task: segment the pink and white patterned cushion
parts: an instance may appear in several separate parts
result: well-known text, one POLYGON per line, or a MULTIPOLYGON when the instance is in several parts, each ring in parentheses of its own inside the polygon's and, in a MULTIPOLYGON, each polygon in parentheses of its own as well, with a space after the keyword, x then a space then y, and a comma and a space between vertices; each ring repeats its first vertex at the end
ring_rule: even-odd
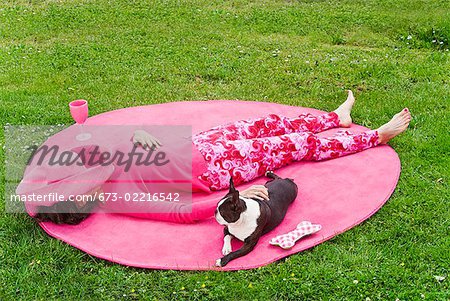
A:
POLYGON ((303 237, 317 232, 321 230, 321 225, 317 224, 313 224, 308 221, 303 221, 297 225, 296 229, 285 234, 280 235, 275 237, 271 239, 269 243, 272 245, 277 245, 284 249, 289 249, 293 247, 297 241, 303 237))

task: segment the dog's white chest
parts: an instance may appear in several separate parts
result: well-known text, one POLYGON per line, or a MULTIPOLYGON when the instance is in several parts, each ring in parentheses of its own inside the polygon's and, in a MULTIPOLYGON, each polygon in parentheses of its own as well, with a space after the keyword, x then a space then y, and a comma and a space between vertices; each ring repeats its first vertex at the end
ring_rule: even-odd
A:
POLYGON ((228 231, 239 240, 244 241, 248 237, 256 230, 257 226, 257 220, 260 215, 260 207, 259 203, 251 199, 245 199, 246 207, 247 205, 247 210, 241 214, 241 216, 237 222, 228 225, 228 231))

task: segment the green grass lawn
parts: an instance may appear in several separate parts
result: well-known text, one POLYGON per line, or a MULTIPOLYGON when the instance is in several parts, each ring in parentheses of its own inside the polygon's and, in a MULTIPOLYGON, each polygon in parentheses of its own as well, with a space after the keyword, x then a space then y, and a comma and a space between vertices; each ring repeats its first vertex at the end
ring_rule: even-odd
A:
MULTIPOLYGON (((164 271, 129 268, 97 259, 46 235, 31 219, 23 214, 4 214, 4 201, 0 206, 0 300, 33 299, 145 299, 298 300, 450 300, 449 286, 450 246, 449 200, 450 140, 450 4, 449 0, 255 1, 192 1, 46 0, 3 0, 0 4, 0 123, 42 125, 73 123, 66 104, 73 99, 82 98, 90 100, 91 115, 123 107, 183 100, 230 99, 254 100, 313 107, 325 110, 334 109, 345 97, 344 89, 353 88, 358 99, 353 115, 355 122, 373 128, 380 125, 405 106, 411 110, 413 117, 409 130, 391 142, 402 160, 402 172, 396 191, 384 207, 368 221, 312 249, 259 269, 227 273, 164 271), (435 276, 447 277, 440 282, 435 276)), ((2 162, 0 194, 4 196, 5 167, 2 162)), ((0 156, 3 163, 5 153, 3 147, 0 156)), ((2 130, 0 144, 4 145, 4 135, 2 130)))

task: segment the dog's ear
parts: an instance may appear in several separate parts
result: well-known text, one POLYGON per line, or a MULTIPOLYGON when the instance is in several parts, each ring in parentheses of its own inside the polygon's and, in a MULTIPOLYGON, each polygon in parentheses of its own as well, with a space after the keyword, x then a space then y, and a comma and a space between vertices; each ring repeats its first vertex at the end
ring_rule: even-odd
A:
POLYGON ((236 191, 234 184, 232 176, 230 179, 229 191, 228 194, 231 194, 232 198, 231 199, 232 203, 236 204, 235 205, 239 203, 239 193, 237 189, 236 191))
POLYGON ((233 179, 234 178, 230 177, 229 192, 230 193, 236 192, 236 191, 234 184, 233 179))

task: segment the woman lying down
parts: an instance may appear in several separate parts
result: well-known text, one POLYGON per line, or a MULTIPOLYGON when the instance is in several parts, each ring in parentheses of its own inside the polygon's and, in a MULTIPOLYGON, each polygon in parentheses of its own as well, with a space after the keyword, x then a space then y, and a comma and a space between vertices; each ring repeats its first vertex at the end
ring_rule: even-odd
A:
MULTIPOLYGON (((326 137, 316 135, 326 130, 339 127, 346 128, 352 124, 351 113, 355 100, 352 92, 348 90, 348 98, 334 111, 318 116, 310 114, 301 114, 292 118, 271 114, 264 117, 236 121, 232 123, 217 126, 196 134, 188 141, 193 149, 192 166, 192 192, 208 192, 227 189, 232 175, 235 185, 247 182, 264 175, 267 170, 274 170, 298 161, 318 161, 332 159, 362 151, 384 144, 406 130, 411 119, 411 114, 407 108, 394 115, 392 119, 377 129, 358 133, 351 133, 345 130, 326 137)), ((163 205, 152 203, 146 206, 166 206, 154 213, 148 212, 139 216, 145 218, 183 223, 190 223, 213 216, 218 200, 213 199, 208 201, 196 202, 189 205, 189 210, 185 210, 186 204, 172 202, 163 205)), ((39 221, 49 221, 60 224, 77 224, 86 219, 97 206, 102 206, 101 202, 73 201, 75 202, 57 202, 49 206, 37 206, 34 210, 34 217, 39 221)), ((78 172, 86 177, 95 178, 96 182, 86 181, 73 187, 63 187, 65 192, 70 191, 76 195, 98 195, 103 192, 120 192, 118 185, 114 185, 115 179, 122 176, 121 169, 113 166, 95 166, 90 168, 81 167, 78 172)), ((144 149, 162 148, 160 141, 149 133, 138 129, 134 134, 127 148, 139 143, 144 149)), ((260 199, 268 199, 267 189, 261 185, 255 185, 240 192, 241 196, 260 199)), ((31 193, 26 175, 16 192, 21 193, 31 193)), ((150 169, 140 168, 133 174, 139 178, 151 178, 150 169)), ((147 191, 145 180, 137 184, 142 191, 147 191)), ((49 178, 53 173, 48 173, 45 169, 40 172, 49 178)), ((53 190, 52 184, 47 186, 48 192, 53 190)))

